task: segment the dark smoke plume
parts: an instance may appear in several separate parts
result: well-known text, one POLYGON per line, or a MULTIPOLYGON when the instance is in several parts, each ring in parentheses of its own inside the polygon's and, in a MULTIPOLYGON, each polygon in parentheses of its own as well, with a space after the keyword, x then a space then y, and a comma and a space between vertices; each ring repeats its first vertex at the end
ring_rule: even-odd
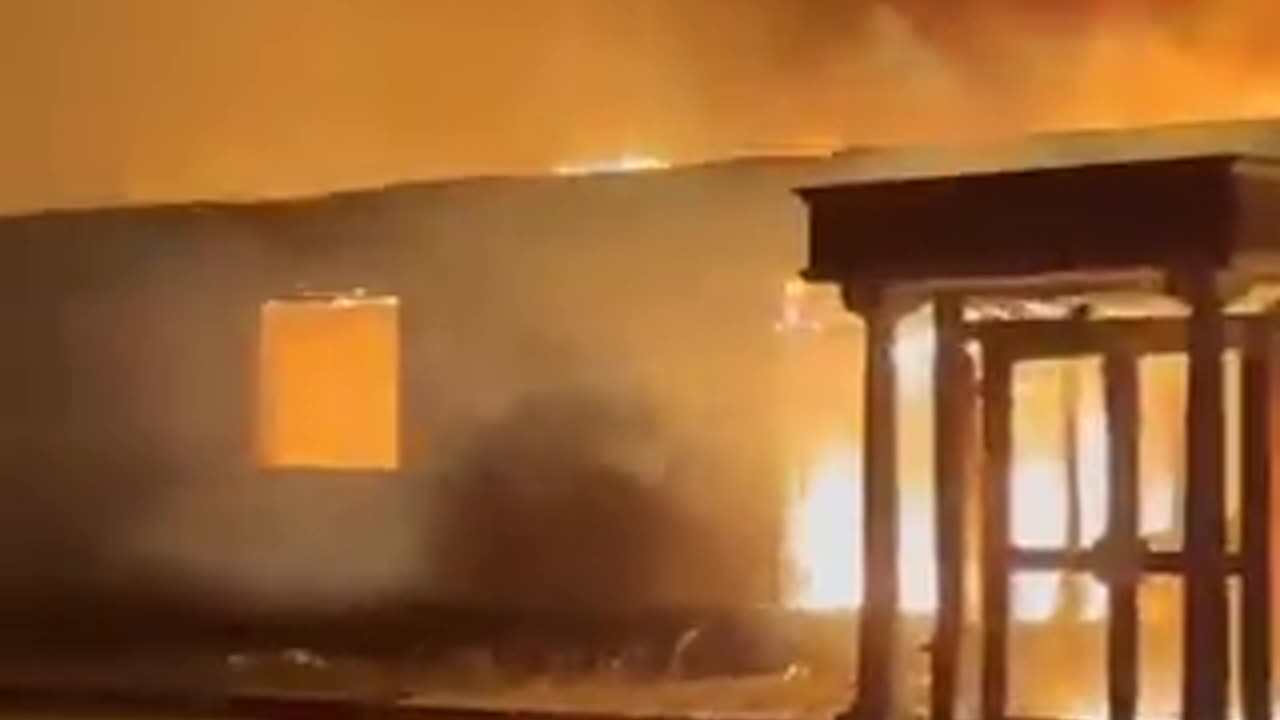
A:
POLYGON ((445 518, 431 535, 449 544, 441 549, 448 576, 457 579, 465 596, 504 605, 551 608, 610 609, 645 606, 662 580, 662 571, 700 547, 692 521, 682 514, 667 486, 678 479, 669 441, 663 438, 659 421, 644 406, 571 388, 567 391, 535 391, 517 400, 510 412, 474 433, 441 478, 441 505, 458 510, 453 518, 445 518))

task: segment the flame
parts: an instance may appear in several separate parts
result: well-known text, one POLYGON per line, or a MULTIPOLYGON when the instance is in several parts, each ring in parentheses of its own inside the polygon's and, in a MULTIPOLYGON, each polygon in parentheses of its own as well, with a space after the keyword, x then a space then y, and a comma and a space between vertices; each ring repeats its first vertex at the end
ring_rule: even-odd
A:
MULTIPOLYGON (((788 514, 785 553, 795 573, 787 600, 791 606, 815 610, 854 609, 860 605, 865 581, 862 553, 862 448, 854 433, 846 432, 819 445, 801 473, 788 514)), ((1068 469, 1062 427, 1037 416, 1014 419, 1018 433, 1013 462, 1010 524, 1013 543, 1024 548, 1065 549, 1070 539, 1068 524, 1068 469)), ((1080 515, 1077 541, 1085 548, 1102 538, 1107 522, 1107 427, 1099 372, 1084 372, 1091 360, 1039 362, 1015 388, 1018 404, 1040 405, 1069 372, 1075 372, 1077 415, 1074 427, 1080 515)), ((925 478, 899 476, 900 496, 900 610, 917 615, 930 615, 937 611, 936 570, 931 469, 925 464, 925 478)), ((1077 620, 1100 622, 1107 614, 1107 589, 1093 577, 1070 576, 1060 571, 1018 573, 1011 582, 1011 611, 1016 622, 1045 623, 1057 615, 1070 584, 1078 591, 1077 620)), ((906 317, 899 327, 892 354, 900 382, 899 405, 903 418, 919 421, 921 407, 932 403, 932 372, 935 341, 931 317, 925 312, 906 317)), ((1144 484, 1141 529, 1145 535, 1166 531, 1174 527, 1172 476, 1158 471, 1152 482, 1144 484)), ((900 469, 910 461, 920 466, 919 455, 932 443, 927 422, 901 425, 900 469)), ((822 326, 806 319, 801 311, 802 287, 791 282, 785 289, 785 307, 780 329, 809 330, 822 326)))
POLYGON ((554 174, 561 176, 573 176, 607 174, 620 174, 661 170, 671 168, 670 162, 654 156, 642 154, 624 154, 615 158, 579 163, 570 163, 557 166, 553 169, 554 174))
MULTIPOLYGON (((856 608, 861 601, 865 579, 861 553, 862 503, 862 451, 857 441, 844 435, 832 441, 818 452, 801 479, 799 492, 789 508, 787 527, 787 553, 796 577, 788 600, 793 606, 816 610, 856 608)), ((923 614, 935 612, 937 605, 931 499, 923 493, 904 493, 900 499, 904 509, 899 526, 900 563, 910 571, 901 573, 899 595, 902 608, 911 613, 923 614)), ((905 325, 892 351, 904 395, 915 399, 930 390, 935 341, 929 316, 916 314, 905 325)), ((820 325, 803 319, 797 307, 801 301, 801 288, 789 282, 786 289, 786 308, 781 328, 816 330, 820 325)))
MULTIPOLYGON (((789 603, 794 606, 814 610, 852 609, 860 606, 865 579, 861 551, 861 527, 863 522, 861 452, 851 441, 842 440, 825 450, 809 473, 806 490, 801 493, 789 512, 789 555, 797 572, 789 603)), ((923 616, 937 611, 936 571, 937 564, 932 543, 933 531, 932 504, 918 492, 902 497, 899 558, 901 610, 923 616)), ((1051 478, 1057 477, 1051 463, 1032 460, 1015 469, 1014 486, 1024 488, 1015 494, 1013 518, 1026 518, 1015 524, 1014 541, 1021 547, 1061 548, 1065 537, 1065 496, 1051 478)), ((1067 579, 1058 571, 1020 573, 1012 581, 1012 614, 1019 622, 1042 622, 1054 617, 1067 579)), ((1106 616, 1106 589, 1091 578, 1083 581, 1082 619, 1095 622, 1106 616)))
POLYGON ((824 452, 815 462, 809 474, 808 486, 799 501, 792 504, 788 520, 790 557, 794 565, 796 584, 791 601, 794 605, 815 610, 833 610, 851 606, 862 596, 864 579, 858 529, 861 525, 863 513, 860 483, 862 462, 861 453, 851 442, 838 442, 824 452))

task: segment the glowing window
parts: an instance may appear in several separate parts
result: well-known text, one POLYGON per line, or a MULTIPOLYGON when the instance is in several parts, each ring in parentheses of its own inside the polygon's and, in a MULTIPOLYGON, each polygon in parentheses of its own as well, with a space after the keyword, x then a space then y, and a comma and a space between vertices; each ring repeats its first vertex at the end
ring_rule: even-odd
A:
POLYGON ((399 462, 399 367, 398 300, 393 297, 358 294, 310 296, 266 302, 261 309, 259 368, 258 441, 260 462, 270 467, 382 470, 395 469, 399 462))

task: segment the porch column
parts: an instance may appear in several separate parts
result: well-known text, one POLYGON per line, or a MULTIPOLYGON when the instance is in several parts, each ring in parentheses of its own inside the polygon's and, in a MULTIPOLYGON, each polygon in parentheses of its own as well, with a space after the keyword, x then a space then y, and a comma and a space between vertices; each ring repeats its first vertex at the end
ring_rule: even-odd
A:
POLYGON ((1186 421, 1187 485, 1184 501, 1186 566, 1184 578, 1184 674, 1182 686, 1182 716, 1199 720, 1222 720, 1226 717, 1228 680, 1225 527, 1223 367, 1224 334, 1222 311, 1213 267, 1200 266, 1175 278, 1185 301, 1192 307, 1188 331, 1189 381, 1186 421))
POLYGON ((857 713, 860 720, 886 720, 895 714, 898 628, 898 521, 899 503, 896 464, 895 370, 892 355, 896 315, 886 288, 881 285, 845 287, 846 304, 864 317, 866 325, 866 358, 864 378, 863 543, 864 590, 858 639, 857 692, 857 713))
POLYGON ((970 425, 974 403, 972 367, 963 345, 963 302, 955 296, 940 296, 935 300, 934 313, 936 344, 934 371, 934 484, 936 503, 935 551, 938 562, 938 612, 930 659, 930 720, 954 720, 959 674, 964 605, 965 515, 969 467, 970 425))
POLYGON ((982 651, 980 691, 981 719, 986 720, 1003 720, 1007 715, 1008 673, 1009 596, 1011 572, 1010 494, 1012 441, 1012 360, 1003 348, 994 343, 984 346, 981 391, 984 474, 981 497, 982 531, 982 651))
POLYGON ((1272 439, 1274 424, 1272 409, 1275 393, 1273 319, 1269 316, 1249 325, 1244 347, 1242 394, 1243 430, 1241 434, 1243 466, 1241 496, 1242 520, 1242 603, 1239 611, 1242 625, 1240 654, 1242 706, 1245 720, 1271 720, 1272 632, 1271 572, 1272 472, 1272 439))
POLYGON ((1111 483, 1108 508, 1108 525, 1103 557, 1105 579, 1108 584, 1110 630, 1107 643, 1109 720, 1134 720, 1137 711, 1139 666, 1137 595, 1141 557, 1139 542, 1138 449, 1140 431, 1137 358, 1129 352, 1113 350, 1106 355, 1104 364, 1108 435, 1109 472, 1111 483))

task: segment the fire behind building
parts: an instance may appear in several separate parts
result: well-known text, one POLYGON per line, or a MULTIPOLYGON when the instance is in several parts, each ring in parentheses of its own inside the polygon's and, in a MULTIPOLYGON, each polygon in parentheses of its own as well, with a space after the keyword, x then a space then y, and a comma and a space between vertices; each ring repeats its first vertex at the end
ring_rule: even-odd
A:
MULTIPOLYGON (((282 628, 311 644, 378 636, 368 628, 452 607, 540 617, 750 613, 766 608, 846 615, 872 584, 862 563, 863 326, 842 310, 836 292, 795 282, 805 259, 806 209, 794 188, 874 180, 1206 156, 1267 154, 1280 137, 1270 125, 1238 125, 1054 136, 987 148, 854 151, 826 160, 750 160, 668 171, 644 162, 633 174, 478 180, 404 187, 286 203, 100 209, 4 218, 5 407, 0 572, 5 616, 40 637, 131 631, 139 618, 169 637, 214 618, 282 628)), ((1019 407, 1021 435, 1011 518, 1014 540, 1040 548, 1084 548, 1098 539, 1105 518, 1097 371, 1088 364, 1028 367, 1015 379, 1033 399, 1019 407)), ((898 326, 891 356, 899 371, 900 611, 928 634, 938 608, 929 403, 934 346, 928 315, 914 315, 898 326)), ((1081 653, 1099 649, 1106 593, 1082 576, 1045 570, 1014 578, 1011 615, 1026 652, 1044 659, 1067 643, 1081 653)), ((1061 704, 1042 691, 1011 691, 1016 710, 1087 716, 1101 700, 1100 680, 1086 678, 1061 704)), ((1173 479, 1147 493, 1141 523, 1153 538, 1179 532, 1173 479)), ((1171 389, 1142 398, 1144 412, 1176 414, 1182 373, 1175 363, 1152 376, 1171 389)), ((1144 442, 1157 476, 1182 440, 1157 431, 1144 442)), ((1168 709, 1168 670, 1151 681, 1151 715, 1168 709)))

